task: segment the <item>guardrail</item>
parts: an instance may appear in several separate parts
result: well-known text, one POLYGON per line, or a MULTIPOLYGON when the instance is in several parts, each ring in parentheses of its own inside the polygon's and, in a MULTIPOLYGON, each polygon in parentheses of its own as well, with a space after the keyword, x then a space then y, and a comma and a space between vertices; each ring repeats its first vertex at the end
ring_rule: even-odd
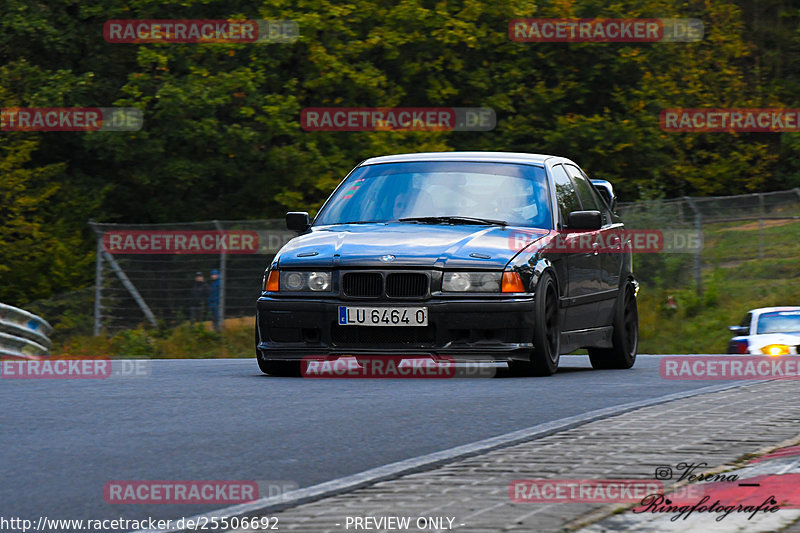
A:
POLYGON ((0 356, 5 357, 25 359, 37 359, 47 356, 52 344, 48 336, 53 330, 52 326, 44 319, 21 309, 0 303, 0 356))

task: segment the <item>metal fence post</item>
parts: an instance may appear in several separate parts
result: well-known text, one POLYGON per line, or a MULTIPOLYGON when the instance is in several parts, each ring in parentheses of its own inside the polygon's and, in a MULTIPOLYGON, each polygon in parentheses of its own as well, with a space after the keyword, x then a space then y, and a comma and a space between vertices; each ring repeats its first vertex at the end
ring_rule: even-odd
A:
MULTIPOLYGON (((222 247, 220 254, 220 281, 219 294, 218 319, 221 331, 225 316, 225 300, 226 278, 226 270, 227 256, 225 247, 222 247)), ((217 231, 222 232, 223 228, 218 220, 213 220, 217 231)))
POLYGON ((94 336, 99 336, 102 329, 102 320, 101 316, 102 312, 102 306, 101 302, 103 279, 103 248, 102 237, 97 236, 96 265, 96 278, 95 291, 94 314, 94 327, 93 332, 94 336))
POLYGON ((759 201, 759 221, 758 219, 759 227, 759 258, 762 259, 764 258, 764 248, 763 244, 764 236, 763 232, 764 228, 764 220, 763 220, 765 212, 764 199, 764 195, 761 193, 757 193, 759 201))
MULTIPOLYGON (((702 247, 699 247, 694 256, 694 274, 696 285, 696 289, 698 296, 702 294, 702 247)), ((698 207, 696 206, 691 197, 685 196, 684 198, 694 213, 695 229, 702 237, 702 216, 698 207)))
POLYGON ((158 324, 154 315, 136 288, 110 253, 103 251, 102 253, 104 258, 110 265, 123 285, 129 292, 150 323, 156 328, 158 324))

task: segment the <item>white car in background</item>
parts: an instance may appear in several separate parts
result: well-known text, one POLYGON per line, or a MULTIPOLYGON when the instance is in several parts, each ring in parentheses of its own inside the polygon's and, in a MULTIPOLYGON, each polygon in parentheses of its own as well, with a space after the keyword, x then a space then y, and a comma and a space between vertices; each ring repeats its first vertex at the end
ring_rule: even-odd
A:
POLYGON ((728 353, 737 354, 750 354, 775 356, 786 355, 797 355, 800 351, 800 305, 790 307, 775 307, 761 308, 750 310, 738 326, 730 326, 729 330, 738 336, 731 338, 728 347, 728 353))

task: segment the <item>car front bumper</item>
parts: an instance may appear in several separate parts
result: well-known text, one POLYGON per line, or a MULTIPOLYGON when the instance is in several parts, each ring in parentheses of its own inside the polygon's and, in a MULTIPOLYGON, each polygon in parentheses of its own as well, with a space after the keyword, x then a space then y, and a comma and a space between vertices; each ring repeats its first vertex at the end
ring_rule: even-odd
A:
POLYGON ((371 356, 430 356, 436 359, 460 361, 493 361, 526 360, 532 347, 534 317, 534 296, 495 299, 430 299, 422 301, 350 301, 308 298, 294 298, 262 296, 257 303, 257 354, 265 360, 301 360, 305 357, 358 355, 371 356), (339 326, 338 321, 338 308, 343 305, 385 307, 428 307, 428 326, 339 326))

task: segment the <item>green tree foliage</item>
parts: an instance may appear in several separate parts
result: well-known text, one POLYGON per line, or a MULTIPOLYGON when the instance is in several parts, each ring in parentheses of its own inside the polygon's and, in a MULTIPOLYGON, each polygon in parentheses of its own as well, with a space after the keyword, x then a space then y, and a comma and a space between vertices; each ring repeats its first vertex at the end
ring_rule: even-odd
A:
POLYGON ((82 246, 81 233, 75 226, 76 220, 70 221, 70 198, 64 198, 66 191, 56 180, 64 165, 31 166, 31 156, 36 150, 38 141, 34 138, 1 136, 0 144, 0 221, 0 278, 2 282, 2 300, 12 302, 27 301, 33 297, 57 293, 83 282, 90 257, 79 252, 82 246), (65 225, 53 225, 53 220, 66 220, 65 225))
POLYGON ((796 134, 666 133, 659 127, 659 111, 672 107, 796 107, 800 11, 783 0, 681 2, 674 0, 617 1, 577 0, 483 2, 479 0, 400 0, 396 2, 301 0, 101 0, 79 1, 5 0, 0 8, 0 87, 2 106, 133 106, 143 110, 145 125, 140 132, 44 133, 2 132, 2 236, 0 300, 19 303, 91 283, 94 245, 85 221, 165 222, 190 220, 280 217, 288 208, 315 211, 334 186, 357 162, 374 155, 425 150, 491 150, 553 153, 574 158, 593 175, 613 180, 624 201, 655 194, 667 196, 739 193, 800 185, 800 143, 796 134), (692 17, 704 20, 706 36, 698 43, 518 43, 508 37, 509 20, 529 17, 692 17), (497 128, 490 132, 305 132, 298 119, 304 107, 368 107, 415 106, 492 107, 497 111, 497 128), (295 43, 229 44, 111 44, 102 39, 106 19, 213 19, 236 18, 295 20, 301 35, 295 43))

